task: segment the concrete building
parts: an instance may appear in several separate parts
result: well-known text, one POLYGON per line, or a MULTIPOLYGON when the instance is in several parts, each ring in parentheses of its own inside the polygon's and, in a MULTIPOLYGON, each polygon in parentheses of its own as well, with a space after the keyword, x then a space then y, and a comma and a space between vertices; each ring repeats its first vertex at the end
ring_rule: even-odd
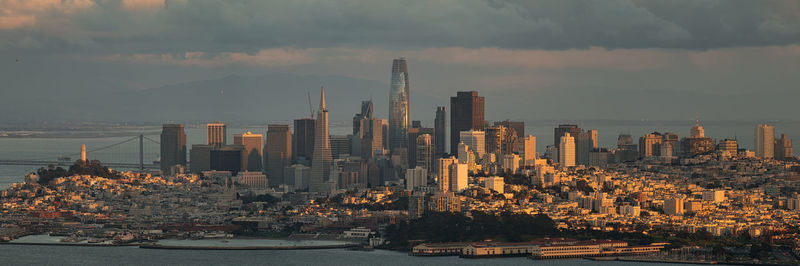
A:
POLYGON ((216 147, 222 146, 227 144, 227 136, 226 125, 221 122, 213 122, 207 124, 207 144, 216 147))
POLYGON ((576 165, 575 158, 575 141, 573 137, 572 137, 570 133, 566 132, 560 139, 559 150, 559 165, 566 167, 571 167, 576 165))
MULTIPOLYGON (((407 153, 408 167, 411 168, 416 167, 417 161, 418 161, 417 156, 417 138, 422 135, 427 134, 431 136, 430 140, 430 144, 433 148, 435 144, 433 136, 435 135, 435 128, 426 128, 422 127, 418 120, 414 122, 418 122, 411 126, 413 127, 407 129, 407 138, 408 143, 406 144, 408 155, 407 153)), ((433 154, 433 150, 431 148, 431 154, 433 154)))
POLYGON ((488 177, 484 179, 484 186, 488 189, 496 191, 498 193, 503 194, 504 192, 504 184, 505 186, 504 180, 502 177, 494 176, 492 177, 488 177))
POLYGON ((582 132, 584 131, 576 125, 566 124, 562 124, 560 125, 554 129, 554 143, 555 147, 559 148, 560 147, 560 143, 561 137, 565 135, 567 133, 569 133, 573 138, 582 132))
MULTIPOLYGON (((161 170, 164 174, 170 173, 170 168, 176 165, 180 165, 185 166, 187 163, 187 155, 186 136, 183 124, 163 124, 160 140, 161 170)), ((85 146, 82 151, 82 154, 85 154, 85 146)))
POLYGON ((589 154, 593 149, 597 148, 597 130, 587 130, 589 131, 578 133, 575 137, 575 142, 576 150, 575 154, 576 158, 576 164, 581 165, 589 165, 589 154))
POLYGON ((657 132, 652 133, 648 134, 639 138, 639 157, 643 159, 656 156, 659 156, 660 152, 660 147, 663 142, 663 135, 657 132))
POLYGON ((415 168, 406 170, 406 179, 405 177, 406 185, 406 190, 412 191, 416 189, 414 188, 425 186, 427 185, 428 170, 422 167, 418 166, 415 168))
POLYGON ((775 140, 774 133, 775 128, 773 126, 762 124, 760 124, 755 127, 754 137, 754 143, 756 156, 763 159, 770 159, 774 158, 774 144, 775 140))
MULTIPOLYGON (((461 142, 465 144, 477 158, 482 158, 486 151, 485 140, 486 135, 484 131, 469 130, 467 131, 459 132, 461 142)), ((452 154, 458 154, 457 150, 452 154)))
POLYGON ((684 211, 684 198, 683 198, 679 196, 675 196, 669 198, 664 201, 664 205, 663 209, 665 214, 670 215, 683 215, 684 211))
POLYGON ((523 140, 523 159, 524 161, 523 165, 527 167, 534 165, 537 158, 536 147, 536 137, 532 135, 526 135, 523 140))
POLYGON ((243 168, 242 160, 244 153, 244 146, 240 145, 224 145, 210 150, 210 170, 221 171, 229 171, 233 175, 237 175, 243 168))
POLYGON ((468 165, 462 164, 456 162, 456 163, 451 164, 449 168, 450 172, 450 191, 456 192, 460 192, 467 188, 469 175, 468 169, 468 165))
POLYGON ((437 168, 436 166, 437 171, 436 176, 438 184, 439 191, 450 191, 451 175, 451 165, 458 163, 456 157, 451 157, 449 158, 441 158, 437 160, 437 168))
POLYGON ((714 203, 719 203, 724 201, 727 199, 724 190, 707 190, 709 191, 704 191, 702 194, 703 200, 706 201, 714 203))
POLYGON ((423 134, 418 136, 416 140, 416 146, 415 150, 416 154, 416 158, 415 167, 420 167, 425 168, 427 172, 431 172, 433 167, 434 150, 434 146, 432 142, 433 138, 430 134, 423 134))
POLYGON ((251 188, 256 189, 266 189, 270 186, 267 177, 260 171, 256 172, 244 171, 238 173, 236 179, 239 184, 245 185, 251 188))
POLYGON ((794 157, 793 152, 792 139, 788 138, 786 134, 781 134, 781 138, 775 141, 774 152, 774 158, 778 160, 782 160, 789 159, 794 157))
POLYGON ((234 145, 241 145, 245 147, 243 159, 244 171, 261 172, 263 171, 263 135, 261 134, 254 134, 250 132, 246 132, 246 133, 234 135, 234 145))
POLYGON ((733 157, 737 155, 739 146, 738 147, 738 142, 737 140, 727 139, 722 139, 724 140, 720 140, 717 146, 717 150, 721 152, 724 158, 725 157, 733 157))
POLYGON ((481 131, 484 129, 485 122, 484 115, 484 97, 478 96, 478 92, 474 91, 462 91, 457 93, 457 97, 451 97, 450 130, 450 154, 456 154, 457 144, 463 141, 460 138, 460 132, 472 130, 481 131))
POLYGON ((606 167, 614 159, 612 153, 608 149, 604 148, 596 148, 589 152, 589 159, 588 166, 606 167))
POLYGON ((520 169, 520 164, 521 158, 516 154, 507 154, 502 156, 502 168, 504 172, 514 174, 520 169))

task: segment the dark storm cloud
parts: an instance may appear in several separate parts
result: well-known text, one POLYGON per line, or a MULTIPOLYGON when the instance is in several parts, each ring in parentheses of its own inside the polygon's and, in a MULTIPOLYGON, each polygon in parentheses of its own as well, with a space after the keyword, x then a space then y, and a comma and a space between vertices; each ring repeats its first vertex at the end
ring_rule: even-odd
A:
POLYGON ((610 49, 623 48, 663 48, 708 49, 728 47, 781 45, 800 43, 800 4, 796 1, 732 1, 728 0, 654 1, 591 0, 571 1, 558 0, 544 1, 502 0, 478 1, 269 1, 253 0, 223 1, 219 0, 185 1, 170 0, 77 1, 55 1, 50 5, 30 6, 44 1, 0 1, 0 48, 5 49, 34 49, 126 53, 179 53, 187 51, 222 52, 255 52, 261 49, 290 46, 302 48, 335 47, 410 49, 438 47, 494 47, 512 49, 579 49, 596 46, 610 49))

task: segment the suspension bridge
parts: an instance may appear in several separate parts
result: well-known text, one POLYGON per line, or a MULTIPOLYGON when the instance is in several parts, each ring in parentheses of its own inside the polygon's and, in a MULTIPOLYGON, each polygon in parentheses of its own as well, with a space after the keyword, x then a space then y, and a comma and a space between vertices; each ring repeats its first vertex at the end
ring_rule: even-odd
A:
MULTIPOLYGON (((142 134, 110 144, 93 143, 100 147, 85 150, 85 154, 88 160, 100 160, 104 166, 114 169, 137 169, 141 171, 160 169, 160 164, 153 160, 157 158, 160 151, 160 142, 142 134)), ((82 151, 78 152, 30 159, 0 159, 0 165, 13 165, 36 166, 46 167, 52 165, 66 167, 70 166, 76 161, 72 157, 82 156, 82 151)))

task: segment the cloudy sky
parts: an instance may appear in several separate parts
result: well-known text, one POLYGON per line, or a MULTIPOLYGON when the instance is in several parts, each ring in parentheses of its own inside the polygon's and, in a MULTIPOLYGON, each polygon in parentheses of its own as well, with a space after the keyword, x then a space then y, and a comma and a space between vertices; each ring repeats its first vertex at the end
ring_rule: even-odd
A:
POLYGON ((537 1, 509 0, 373 1, 295 0, 289 1, 231 0, 0 0, 0 91, 5 99, 37 100, 45 92, 50 95, 107 91, 140 90, 189 81, 220 78, 230 74, 251 75, 270 73, 341 76, 389 83, 391 58, 405 56, 409 62, 413 97, 429 97, 445 103, 458 90, 476 89, 487 98, 487 116, 491 119, 661 119, 692 120, 697 112, 708 119, 731 120, 794 119, 800 89, 800 1, 675 0, 665 1, 537 1))

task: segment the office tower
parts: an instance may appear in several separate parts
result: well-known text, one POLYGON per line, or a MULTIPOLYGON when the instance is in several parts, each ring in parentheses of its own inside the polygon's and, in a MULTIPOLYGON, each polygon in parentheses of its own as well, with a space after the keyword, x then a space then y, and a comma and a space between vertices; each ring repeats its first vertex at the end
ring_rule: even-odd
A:
POLYGON ((373 116, 373 104, 371 100, 367 101, 362 101, 361 104, 361 112, 356 114, 353 119, 353 135, 358 135, 361 127, 361 123, 360 120, 365 119, 371 119, 373 116))
POLYGON ((193 144, 190 153, 190 167, 191 173, 199 174, 205 171, 211 170, 210 159, 210 153, 214 146, 205 144, 193 144))
POLYGON ((330 143, 330 147, 331 153, 333 159, 339 159, 343 157, 349 156, 351 150, 350 148, 352 144, 351 139, 352 135, 330 135, 329 139, 330 143))
POLYGON ((296 164, 284 168, 284 182, 292 186, 294 190, 304 190, 308 189, 311 169, 309 167, 301 164, 296 164))
POLYGON ((393 59, 389 100, 389 130, 390 150, 394 151, 395 148, 404 148, 407 144, 406 135, 410 122, 410 96, 408 70, 407 63, 405 58, 393 59))
POLYGON ((702 196, 703 201, 708 201, 714 203, 720 203, 726 201, 727 199, 726 195, 724 190, 706 190, 708 191, 703 191, 702 196))
POLYGON ((432 136, 429 134, 423 134, 417 137, 415 146, 416 158, 415 167, 422 167, 426 169, 426 171, 431 172, 433 167, 434 149, 432 136))
MULTIPOLYGON (((167 174, 172 166, 179 165, 186 165, 187 159, 186 135, 182 124, 163 124, 160 140, 161 168, 162 173, 167 174)), ((83 149, 81 154, 86 154, 83 149)))
POLYGON ((315 135, 314 147, 309 188, 309 192, 318 192, 328 194, 333 188, 330 187, 330 182, 326 183, 330 175, 330 171, 332 162, 332 158, 329 131, 328 130, 328 111, 326 107, 324 87, 321 90, 320 103, 315 126, 315 135))
POLYGON ((646 158, 654 156, 658 156, 660 152, 660 146, 663 141, 663 137, 659 132, 654 132, 641 137, 640 136, 639 145, 639 154, 640 158, 646 158))
POLYGON ((436 166, 437 171, 436 178, 437 176, 438 187, 440 191, 450 191, 451 176, 451 172, 450 165, 457 164, 457 160, 454 156, 449 158, 441 158, 437 160, 437 168, 436 166))
POLYGON ((664 202, 664 207, 663 209, 666 215, 683 215, 684 209, 684 200, 683 198, 679 196, 675 196, 667 199, 664 202))
POLYGON ((589 160, 588 165, 591 166, 606 167, 611 161, 612 157, 612 153, 608 149, 604 148, 596 148, 589 152, 589 160))
MULTIPOLYGON (((467 131, 463 131, 458 133, 460 141, 464 143, 471 151, 477 158, 482 158, 486 151, 485 140, 486 136, 484 131, 471 130, 467 131)), ((457 152, 453 154, 457 154, 457 152)))
POLYGON ((562 166, 566 167, 570 167, 575 166, 575 140, 569 132, 565 132, 565 134, 561 137, 559 145, 559 162, 562 166))
POLYGON ((287 166, 291 165, 292 152, 292 148, 291 144, 292 140, 292 135, 290 125, 284 124, 268 124, 266 143, 265 147, 266 151, 266 173, 272 186, 278 186, 285 183, 283 175, 283 169, 287 166))
MULTIPOLYGON (((406 146, 407 147, 407 159, 409 168, 412 168, 416 166, 417 158, 417 152, 416 148, 417 138, 418 137, 424 134, 428 134, 434 137, 435 133, 435 128, 424 128, 420 126, 409 128, 407 131, 408 137, 408 142, 406 146)), ((435 145, 433 137, 430 144, 435 145)))
POLYGON ((365 161, 359 159, 357 160, 353 157, 345 157, 347 158, 334 160, 334 167, 338 172, 338 181, 339 187, 345 189, 366 188, 367 184, 366 177, 367 177, 366 168, 367 165, 365 161))
POLYGON ((450 191, 456 192, 460 192, 467 188, 468 182, 468 165, 455 162, 449 166, 450 173, 449 177, 450 185, 450 191))
POLYGON ((462 91, 457 93, 457 97, 451 97, 450 130, 450 153, 455 155, 458 143, 462 142, 460 138, 460 132, 472 130, 483 131, 485 123, 484 118, 484 105, 485 101, 484 97, 478 96, 478 92, 474 91, 462 91))
POLYGON ((440 156, 446 152, 446 106, 438 106, 436 112, 434 124, 434 129, 435 135, 434 142, 436 147, 435 152, 435 156, 440 156))
MULTIPOLYGON (((671 154, 664 154, 659 152, 659 156, 677 156, 683 153, 683 145, 680 138, 679 134, 670 132, 667 132, 662 135, 663 140, 661 146, 669 146, 665 149, 671 150, 671 154)), ((713 146, 713 140, 712 143, 713 146)))
MULTIPOLYGON (((788 138, 786 134, 781 134, 781 138, 775 141, 774 152, 774 158, 778 160, 784 160, 789 159, 794 157, 793 153, 792 140, 788 138)), ((163 158, 162 161, 163 163, 163 158)))
POLYGON ((501 158, 505 153, 503 149, 503 145, 507 136, 507 128, 501 125, 497 126, 491 127, 485 129, 485 147, 486 153, 494 154, 496 158, 501 158))
POLYGON ((244 170, 248 171, 259 172, 263 171, 263 150, 264 145, 262 145, 263 139, 263 134, 254 134, 250 132, 247 132, 243 134, 234 134, 234 145, 241 145, 245 148, 243 160, 244 170))
POLYGON ((470 164, 470 165, 474 164, 476 160, 475 157, 475 153, 473 153, 469 147, 469 146, 462 142, 461 141, 458 146, 457 158, 459 163, 470 164))
POLYGON ((242 159, 244 151, 244 146, 240 145, 223 145, 210 150, 210 170, 223 171, 230 171, 232 175, 237 175, 242 168, 243 170, 242 159))
POLYGON ((427 180, 428 170, 424 168, 418 166, 418 167, 411 169, 406 169, 406 179, 405 177, 406 185, 406 190, 412 191, 416 189, 415 188, 427 185, 427 180))
POLYGON ((574 136, 576 144, 576 164, 581 165, 588 165, 589 161, 589 155, 590 151, 594 149, 594 143, 596 143, 597 130, 589 130, 585 132, 581 132, 574 136))
POLYGON ((370 118, 364 118, 360 120, 359 129, 357 135, 355 135, 353 140, 359 143, 352 143, 354 147, 358 147, 352 155, 362 157, 362 159, 369 160, 375 155, 376 151, 380 151, 384 149, 383 144, 383 137, 382 122, 380 119, 370 118))
POLYGON ((554 129, 554 145, 558 148, 560 147, 560 143, 561 137, 568 133, 574 138, 575 137, 580 133, 584 131, 576 125, 566 124, 562 124, 555 128, 554 129))
POLYGON ((506 138, 507 144, 512 144, 513 142, 517 142, 517 146, 509 147, 509 153, 519 153, 520 151, 519 143, 524 139, 525 135, 525 126, 524 122, 519 121, 515 121, 505 120, 506 121, 495 122, 493 126, 497 126, 501 125, 509 129, 509 133, 514 133, 514 137, 512 139, 510 136, 506 138))
POLYGON ((628 134, 620 134, 618 137, 617 148, 614 154, 614 161, 618 163, 635 161, 638 157, 639 151, 637 145, 633 143, 633 138, 628 134))
POLYGON ((207 144, 217 147, 228 144, 226 142, 227 135, 225 123, 217 122, 214 122, 207 124, 207 144))
POLYGON ((526 135, 523 140, 523 154, 524 166, 533 166, 537 157, 536 152, 536 138, 532 135, 526 135))
POLYGON ((294 162, 310 166, 310 161, 313 156, 314 146, 314 136, 316 120, 310 118, 294 119, 294 132, 292 142, 292 148, 293 162, 294 162))
POLYGON ((521 159, 519 155, 515 154, 505 154, 499 159, 502 159, 502 168, 504 172, 514 174, 517 172, 520 167, 520 163, 519 163, 521 159))
POLYGON ((665 141, 662 146, 680 147, 680 152, 683 156, 688 157, 692 157, 697 155, 704 154, 714 151, 716 147, 714 140, 710 138, 704 137, 688 137, 690 138, 685 138, 680 142, 680 146, 674 144, 678 143, 665 141))
POLYGON ((755 137, 754 141, 755 149, 756 156, 763 159, 767 159, 774 158, 774 126, 771 126, 763 124, 759 124, 755 129, 755 137))

